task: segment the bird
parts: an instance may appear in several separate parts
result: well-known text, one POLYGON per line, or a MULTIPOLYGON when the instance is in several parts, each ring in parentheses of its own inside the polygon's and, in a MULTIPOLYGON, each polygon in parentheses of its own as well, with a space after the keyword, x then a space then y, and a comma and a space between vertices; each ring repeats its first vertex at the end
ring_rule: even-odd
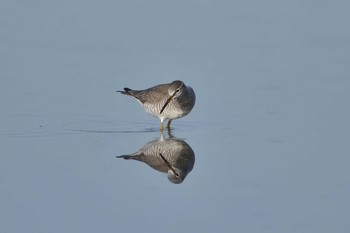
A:
POLYGON ((133 90, 129 88, 125 87, 123 91, 116 91, 125 95, 130 96, 134 98, 143 106, 145 111, 150 114, 154 116, 159 118, 160 122, 160 131, 163 131, 163 121, 168 120, 166 127, 169 131, 172 120, 186 116, 193 108, 195 104, 196 98, 195 92, 190 86, 186 86, 183 81, 176 80, 170 83, 161 84, 142 90, 133 90))
POLYGON ((176 138, 172 138, 164 139, 161 135, 161 138, 156 140, 151 141, 147 143, 140 149, 134 153, 119 156, 115 156, 118 158, 122 158, 128 160, 135 160, 143 162, 147 164, 154 169, 158 171, 167 173, 169 181, 175 184, 182 183, 187 175, 193 168, 195 161, 195 155, 191 147, 184 141, 180 139, 176 138))

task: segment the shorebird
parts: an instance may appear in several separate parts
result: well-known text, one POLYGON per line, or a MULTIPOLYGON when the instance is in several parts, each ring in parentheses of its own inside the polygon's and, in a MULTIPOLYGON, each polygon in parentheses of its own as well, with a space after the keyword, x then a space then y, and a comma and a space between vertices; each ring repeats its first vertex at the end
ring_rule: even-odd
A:
POLYGON ((167 128, 170 129, 170 125, 173 119, 181 118, 187 115, 194 107, 196 98, 193 90, 191 87, 187 86, 180 80, 177 80, 170 83, 157 85, 153 87, 147 89, 141 90, 133 90, 129 88, 124 88, 124 91, 118 91, 120 93, 134 97, 144 108, 146 112, 160 119, 160 130, 163 131, 163 122, 168 119, 167 128))
POLYGON ((143 162, 147 164, 151 167, 158 171, 163 172, 168 174, 168 179, 173 183, 177 184, 182 183, 185 178, 188 174, 193 168, 195 161, 195 155, 192 149, 185 141, 179 139, 173 138, 165 139, 164 140, 162 136, 159 140, 154 140, 146 144, 140 149, 137 152, 125 155, 117 156, 115 157, 130 160, 135 160, 143 162))

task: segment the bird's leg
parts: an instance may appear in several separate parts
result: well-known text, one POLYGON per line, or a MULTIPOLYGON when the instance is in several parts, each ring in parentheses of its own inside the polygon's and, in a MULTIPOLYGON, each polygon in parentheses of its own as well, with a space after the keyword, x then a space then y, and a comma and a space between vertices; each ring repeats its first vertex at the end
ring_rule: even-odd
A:
POLYGON ((163 121, 161 121, 160 126, 160 131, 163 131, 163 121))
POLYGON ((168 129, 170 129, 170 125, 172 120, 170 119, 169 119, 167 124, 166 127, 168 129))

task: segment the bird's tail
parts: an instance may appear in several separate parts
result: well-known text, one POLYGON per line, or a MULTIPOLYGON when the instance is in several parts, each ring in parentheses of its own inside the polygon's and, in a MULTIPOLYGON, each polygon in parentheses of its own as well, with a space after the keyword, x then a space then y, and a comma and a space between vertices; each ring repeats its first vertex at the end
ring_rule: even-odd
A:
POLYGON ((130 159, 134 156, 128 155, 122 155, 120 156, 116 156, 116 158, 130 159))
POLYGON ((132 90, 129 88, 124 88, 124 91, 116 91, 118 92, 122 93, 121 94, 133 96, 131 93, 132 90))

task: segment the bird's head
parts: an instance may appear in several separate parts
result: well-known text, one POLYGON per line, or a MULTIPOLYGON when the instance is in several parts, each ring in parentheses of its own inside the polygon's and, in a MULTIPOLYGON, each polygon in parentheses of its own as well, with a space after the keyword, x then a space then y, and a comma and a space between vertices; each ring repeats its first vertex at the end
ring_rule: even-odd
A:
POLYGON ((182 81, 178 80, 171 82, 169 89, 168 90, 168 96, 167 100, 163 106, 160 112, 160 115, 163 112, 166 107, 170 102, 172 99, 176 98, 181 95, 183 91, 184 91, 186 86, 185 85, 182 81))

